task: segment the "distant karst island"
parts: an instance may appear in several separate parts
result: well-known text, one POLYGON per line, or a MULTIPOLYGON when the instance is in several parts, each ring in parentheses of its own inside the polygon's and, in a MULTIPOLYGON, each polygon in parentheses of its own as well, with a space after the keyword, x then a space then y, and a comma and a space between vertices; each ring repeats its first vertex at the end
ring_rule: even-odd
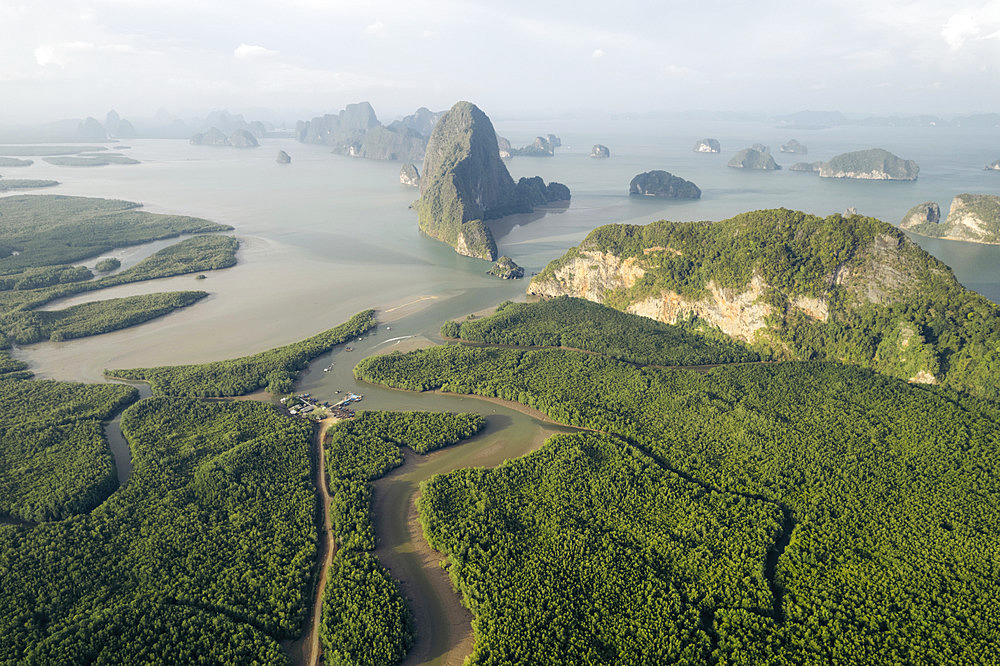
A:
POLYGON ((510 257, 503 255, 496 261, 488 272, 489 274, 502 279, 518 279, 524 277, 524 269, 513 261, 510 257))
POLYGON ((913 160, 904 160, 884 149, 874 148, 841 154, 822 164, 819 170, 820 177, 871 180, 883 180, 916 181, 919 173, 919 166, 913 160))
POLYGON ((279 150, 276 157, 276 162, 280 164, 291 164, 291 157, 287 152, 283 150, 279 150))
POLYGON ((755 143, 753 147, 744 149, 739 152, 728 162, 727 166, 734 168, 765 170, 778 170, 782 168, 776 163, 768 147, 755 143))
POLYGON ((608 147, 604 145, 600 144, 595 144, 592 149, 590 156, 592 158, 610 158, 610 151, 608 147))
POLYGON ((823 164, 822 160, 814 162, 799 162, 795 163, 789 167, 790 171, 806 172, 819 173, 820 169, 823 164))
POLYGON ((663 170, 654 170, 636 175, 630 182, 629 191, 630 196, 642 196, 662 198, 689 199, 699 199, 702 191, 693 183, 663 170))
POLYGON ((205 146, 224 147, 247 148, 254 148, 259 146, 258 140, 252 133, 247 130, 241 129, 235 131, 228 136, 216 127, 212 127, 207 131, 202 133, 198 133, 192 136, 189 141, 190 145, 205 146))
POLYGON ((555 148, 561 147, 562 143, 560 138, 552 133, 545 136, 537 136, 532 143, 521 148, 511 148, 508 140, 507 143, 507 151, 510 156, 549 157, 554 156, 555 148))
POLYGON ((413 114, 385 126, 378 119, 370 103, 362 102, 348 105, 338 113, 316 117, 309 121, 299 121, 296 126, 296 139, 303 143, 330 145, 335 154, 378 160, 418 161, 423 160, 428 139, 433 128, 443 112, 433 112, 423 106, 413 114))
POLYGON ((1000 196, 985 194, 959 194, 953 198, 947 218, 942 222, 939 204, 932 202, 921 203, 907 211, 900 223, 900 227, 918 234, 933 237, 989 244, 1000 244, 1000 196))
POLYGON ((808 154, 808 150, 806 146, 795 139, 792 139, 780 147, 780 153, 808 154))
POLYGON ((705 153, 719 153, 721 150, 721 144, 717 139, 711 138, 705 138, 696 142, 693 148, 694 152, 705 153))
POLYGON ((428 141, 420 185, 420 198, 416 205, 419 228, 430 237, 447 243, 463 255, 494 261, 498 255, 496 243, 487 221, 517 213, 529 213, 536 206, 570 199, 570 190, 564 185, 553 182, 547 184, 540 178, 522 178, 515 184, 501 158, 495 131, 489 117, 473 104, 463 101, 457 103, 439 119, 428 141))

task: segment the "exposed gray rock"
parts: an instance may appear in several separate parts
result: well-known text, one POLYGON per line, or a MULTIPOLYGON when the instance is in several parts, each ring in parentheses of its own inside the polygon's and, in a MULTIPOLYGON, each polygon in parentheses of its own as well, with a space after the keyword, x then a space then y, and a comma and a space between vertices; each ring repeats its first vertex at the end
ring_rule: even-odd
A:
POLYGON ((414 187, 419 187, 420 183, 420 177, 417 167, 411 163, 406 163, 401 169, 399 178, 402 185, 414 187))
POLYGON ((931 202, 925 202, 911 208, 904 216, 900 223, 900 227, 904 229, 910 229, 922 225, 926 223, 937 224, 941 223, 941 215, 939 203, 931 202))
POLYGON ((493 261, 497 256, 496 244, 487 221, 515 213, 531 212, 533 205, 550 201, 555 197, 568 197, 568 188, 555 184, 545 185, 541 178, 522 178, 516 186, 500 156, 495 130, 487 116, 470 102, 458 102, 438 121, 429 140, 420 183, 420 199, 416 205, 420 229, 429 236, 450 244, 461 254, 493 261))
POLYGON ((509 140, 505 138, 498 135, 497 138, 498 145, 498 149, 500 157, 505 159, 512 157, 512 146, 509 140))

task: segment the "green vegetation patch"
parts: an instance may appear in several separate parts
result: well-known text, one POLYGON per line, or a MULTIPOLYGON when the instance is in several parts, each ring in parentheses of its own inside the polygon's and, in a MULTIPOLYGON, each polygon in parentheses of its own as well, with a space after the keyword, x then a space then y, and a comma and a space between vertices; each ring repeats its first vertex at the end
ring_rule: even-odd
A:
POLYGON ((197 660, 213 663, 284 663, 276 641, 299 635, 306 617, 316 546, 316 497, 310 481, 309 449, 313 429, 306 423, 282 416, 272 406, 253 402, 207 402, 184 398, 151 398, 126 409, 120 424, 132 450, 134 469, 128 484, 91 512, 69 520, 30 527, 0 526, 0 661, 7 663, 112 663, 131 662, 172 662, 199 649, 197 660))
POLYGON ((198 291, 159 293, 118 298, 77 305, 63 310, 45 311, 19 311, 0 317, 0 325, 8 338, 19 344, 30 344, 44 340, 61 341, 105 333, 137 325, 190 305, 208 296, 208 292, 198 291))
POLYGON ((324 651, 325 663, 335 664, 380 665, 387 666, 401 662, 413 641, 412 628, 408 609, 397 584, 373 554, 339 549, 329 569, 323 604, 320 636, 324 651))
POLYGON ((0 192, 22 189, 32 189, 50 187, 58 185, 60 181, 40 179, 0 179, 0 192))
MULTIPOLYGON (((156 395, 177 395, 205 397, 240 396, 262 388, 273 393, 286 393, 291 390, 295 378, 313 359, 334 347, 367 332, 375 325, 374 310, 365 310, 355 315, 345 323, 302 341, 256 354, 229 360, 192 365, 114 370, 106 370, 105 374, 111 377, 134 381, 148 381, 156 395)), ((111 277, 116 278, 129 272, 125 271, 111 277)))
MULTIPOLYGON (((1000 542, 1000 412, 994 404, 944 389, 913 386, 857 367, 826 363, 793 363, 727 366, 702 374, 691 371, 635 367, 619 361, 572 351, 491 349, 453 345, 365 359, 354 371, 361 379, 416 390, 434 389, 510 399, 540 410, 557 421, 607 433, 622 440, 687 479, 724 494, 758 498, 779 505, 788 515, 770 556, 755 561, 772 588, 771 612, 754 612, 755 598, 742 592, 731 600, 704 602, 701 627, 716 643, 710 659, 695 659, 693 663, 912 663, 989 663, 999 641, 992 618, 1000 612, 1000 542)), ((617 626, 619 611, 611 607, 576 616, 571 636, 591 636, 590 626, 617 626)), ((536 647, 537 635, 526 631, 509 639, 521 653, 556 654, 563 643, 536 647)), ((477 587, 467 596, 469 605, 498 604, 509 591, 493 580, 488 591, 477 587)), ((568 486, 561 500, 568 506, 586 506, 587 485, 568 486)), ((718 575, 708 568, 693 575, 705 589, 723 589, 718 575)), ((622 597, 650 589, 655 580, 644 577, 616 590, 622 597)), ((490 539, 470 545, 468 558, 479 548, 488 552, 501 537, 491 532, 490 539)), ((756 525, 749 527, 728 526, 752 544, 757 537, 756 525)), ((555 542, 535 558, 564 556, 555 542)), ((517 603, 534 604, 535 587, 517 603)), ((509 505, 485 503, 486 515, 509 505)), ((524 515, 537 514, 528 493, 524 515)), ((582 553, 598 544, 582 542, 582 553)))
MULTIPOLYGON (((643 226, 614 224, 595 229, 579 246, 548 265, 531 285, 573 292, 571 270, 600 252, 628 261, 645 272, 632 286, 606 290, 597 298, 621 311, 637 303, 664 298, 669 291, 690 300, 706 299, 711 306, 711 287, 747 293, 755 276, 763 282, 762 292, 753 305, 770 309, 754 339, 754 349, 767 358, 840 361, 858 364, 901 379, 933 382, 995 400, 1000 398, 1000 307, 959 284, 949 268, 908 239, 899 229, 873 218, 834 215, 822 218, 786 209, 753 211, 724 221, 680 223, 662 221, 643 226), (809 312, 802 299, 811 299, 816 308, 809 312)), ((695 320, 694 330, 715 328, 695 320)))
POLYGON ((685 330, 681 327, 664 324, 648 318, 622 312, 582 299, 567 297, 559 297, 532 303, 502 303, 492 317, 459 322, 447 322, 441 329, 442 336, 478 343, 539 347, 564 347, 594 352, 645 365, 698 365, 760 360, 760 355, 741 343, 727 339, 715 340, 685 330))
POLYGON ((30 268, 7 275, 0 276, 0 291, 19 291, 30 290, 90 280, 93 276, 92 272, 84 266, 57 265, 37 268, 30 268))
POLYGON ((102 273, 108 273, 121 267, 121 262, 119 259, 111 257, 102 260, 96 263, 95 270, 102 273))
POLYGON ((87 152, 105 151, 107 148, 103 146, 67 146, 44 144, 36 144, 32 145, 0 145, 0 154, 8 156, 45 156, 70 155, 87 152))
POLYGON ((0 362, 0 429, 0 514, 28 521, 44 521, 58 519, 91 510, 117 488, 115 465, 100 423, 139 397, 135 388, 121 385, 92 385, 51 381, 20 381, 25 365, 4 355, 0 362))
POLYGON ((131 246, 177 236, 181 234, 231 230, 231 227, 192 217, 154 214, 140 210, 140 204, 125 201, 52 195, 30 196, 0 197, 0 246, 9 250, 0 261, 0 273, 9 274, 11 270, 70 263, 101 254, 115 248, 131 246), (10 254, 10 250, 18 251, 17 255, 10 254))
POLYGON ((10 311, 31 309, 61 298, 130 283, 210 270, 226 268, 236 264, 236 252, 240 244, 234 237, 215 235, 202 235, 189 238, 161 250, 128 269, 94 280, 59 284, 49 288, 0 293, 0 306, 10 311))
POLYGON ((428 543, 448 555, 449 572, 473 613, 476 642, 469 663, 587 664, 709 663, 713 647, 701 615, 723 605, 766 615, 772 612, 773 597, 761 565, 781 529, 782 511, 772 503, 709 490, 663 468, 645 454, 610 436, 589 433, 553 436, 540 451, 492 469, 465 469, 434 477, 422 485, 418 508, 428 543))
POLYGON ((106 166, 112 164, 118 164, 129 165, 140 164, 140 161, 118 154, 109 154, 97 156, 85 155, 60 156, 44 157, 44 161, 57 166, 82 167, 89 167, 106 166))

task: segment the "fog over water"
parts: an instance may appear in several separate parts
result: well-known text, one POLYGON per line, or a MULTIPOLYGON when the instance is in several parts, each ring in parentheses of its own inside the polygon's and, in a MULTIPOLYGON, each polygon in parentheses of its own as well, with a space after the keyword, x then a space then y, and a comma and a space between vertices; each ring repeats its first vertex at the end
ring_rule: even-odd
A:
POLYGON ((468 98, 499 118, 701 109, 784 112, 806 109, 837 109, 849 113, 963 113, 995 111, 1000 104, 1000 1, 945 3, 922 0, 824 0, 792 4, 777 1, 696 3, 582 0, 574 3, 503 2, 444 0, 294 0, 203 3, 199 0, 5 0, 0 6, 4 38, 0 42, 0 124, 96 116, 114 107, 126 117, 150 117, 162 108, 177 114, 227 108, 244 112, 264 106, 289 123, 367 98, 387 121, 423 105, 436 110, 468 98))
MULTIPOLYGON (((415 336, 399 345, 435 338, 442 321, 523 296, 527 281, 501 281, 486 275, 487 262, 459 256, 450 247, 419 235, 412 203, 418 191, 398 185, 399 163, 359 160, 330 154, 327 147, 300 144, 288 139, 264 139, 260 148, 244 151, 190 145, 180 140, 135 140, 124 152, 141 161, 140 165, 77 169, 39 162, 18 172, 29 178, 53 178, 63 182, 50 193, 117 198, 143 202, 150 211, 191 214, 234 226, 241 243, 237 267, 208 273, 206 281, 185 276, 128 285, 66 299, 49 307, 154 291, 205 289, 212 295, 195 305, 139 327, 63 343, 42 343, 17 351, 41 377, 98 380, 104 368, 197 362, 232 357, 295 341, 337 324, 363 308, 376 307, 393 331, 380 333, 379 343, 395 336, 415 336), (290 152, 291 165, 275 164, 278 148, 290 152)), ((506 220, 510 232, 498 238, 499 248, 531 272, 538 271, 600 225, 613 222, 644 223, 659 219, 684 220, 722 219, 748 210, 783 206, 825 216, 851 207, 896 224, 908 208, 923 201, 938 201, 944 209, 959 192, 997 192, 1000 174, 982 169, 1000 139, 1000 130, 957 128, 837 128, 813 132, 776 129, 773 124, 707 122, 668 126, 652 121, 539 121, 498 122, 498 131, 519 146, 539 133, 554 132, 564 141, 553 158, 516 157, 507 163, 513 177, 536 175, 568 184, 574 195, 569 205, 506 220), (830 180, 786 169, 793 161, 827 159, 837 153, 878 144, 922 165, 919 181, 910 183, 830 180), (637 200, 626 195, 630 178, 640 171, 662 168, 699 184, 704 197, 696 201, 637 200), (733 153, 758 141, 768 144, 785 170, 750 173, 724 166, 733 153), (693 141, 707 135, 721 140, 721 154, 692 153, 693 141), (810 148, 807 156, 780 154, 777 147, 795 137, 810 148), (608 144, 613 157, 601 161, 588 157, 593 143, 608 144)), ((1000 247, 914 237, 920 244, 954 268, 960 281, 995 300, 1000 299, 1000 247)), ((152 249, 144 247, 110 253, 132 263, 152 249)))

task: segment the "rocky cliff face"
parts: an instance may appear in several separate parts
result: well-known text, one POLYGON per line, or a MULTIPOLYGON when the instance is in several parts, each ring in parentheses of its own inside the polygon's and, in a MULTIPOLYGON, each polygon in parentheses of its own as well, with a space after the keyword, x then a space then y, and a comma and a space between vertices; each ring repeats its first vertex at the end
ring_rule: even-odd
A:
POLYGON ((937 225, 941 221, 940 208, 938 204, 934 202, 925 202, 911 208, 904 216, 899 226, 904 229, 913 229, 921 226, 927 224, 937 225))
POLYGON ((716 330, 784 358, 831 358, 869 366, 912 381, 937 382, 941 373, 936 354, 927 352, 921 326, 900 314, 912 300, 916 308, 927 307, 927 294, 961 288, 948 269, 891 226, 863 216, 818 218, 791 211, 759 211, 716 223, 654 223, 648 226, 610 225, 595 230, 582 244, 548 266, 530 282, 527 293, 545 297, 576 296, 670 324, 686 322, 716 330), (871 332, 884 341, 877 358, 864 343, 839 348, 817 347, 810 340, 826 340, 828 327, 860 326, 854 319, 876 308, 876 326, 887 327, 884 333, 871 332), (902 335, 900 326, 913 328, 913 334, 902 335), (830 234, 847 236, 830 243, 830 234))
POLYGON ((917 179, 919 172, 919 167, 913 160, 904 160, 893 154, 882 149, 870 149, 842 154, 835 157, 821 166, 819 173, 820 177, 874 180, 894 180, 913 181, 917 179))
POLYGON ((401 169, 399 178, 402 185, 413 187, 419 187, 420 183, 420 178, 418 170, 414 164, 410 163, 411 164, 405 164, 401 169))
POLYGON ((200 133, 193 135, 188 142, 193 145, 212 146, 220 147, 229 145, 229 141, 225 134, 221 132, 218 128, 213 127, 204 133, 200 133))
POLYGON ((236 130, 228 139, 228 145, 238 148, 251 148, 258 147, 259 143, 254 135, 250 132, 246 130, 236 130))
POLYGON ((457 102, 437 123, 428 142, 420 186, 420 199, 416 205, 420 229, 429 236, 452 245, 460 254, 494 261, 497 256, 497 247, 487 221, 515 213, 530 212, 533 206, 570 197, 568 188, 553 182, 546 186, 540 178, 522 179, 516 186, 500 157, 496 133, 488 117, 476 106, 468 102, 457 102))
POLYGON ((922 235, 941 238, 991 244, 1000 244, 1000 197, 994 195, 972 194, 958 194, 952 201, 947 218, 942 221, 938 204, 930 202, 918 205, 908 211, 901 222, 901 227, 922 235))
POLYGON ((334 153, 367 159, 416 161, 423 159, 427 138, 421 131, 439 115, 422 108, 416 113, 386 127, 380 123, 371 105, 367 102, 350 104, 337 114, 330 114, 297 123, 296 132, 299 142, 330 145, 334 153))

